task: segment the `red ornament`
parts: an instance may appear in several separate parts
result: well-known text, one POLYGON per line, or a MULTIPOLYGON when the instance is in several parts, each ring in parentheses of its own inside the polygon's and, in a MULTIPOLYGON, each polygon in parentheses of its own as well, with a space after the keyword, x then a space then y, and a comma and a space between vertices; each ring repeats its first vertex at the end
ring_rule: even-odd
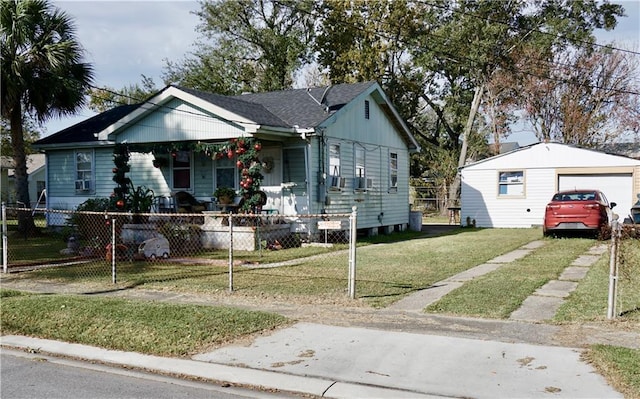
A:
POLYGON ((230 149, 229 151, 228 149, 227 156, 229 159, 233 158, 234 155, 234 151, 230 149))
POLYGON ((236 154, 241 155, 245 153, 246 151, 246 149, 242 147, 238 147, 240 148, 236 149, 236 154))
POLYGON ((258 143, 255 143, 254 148, 256 151, 260 151, 262 148, 262 146, 260 142, 256 142, 258 143))
POLYGON ((249 169, 245 168, 243 168, 241 173, 244 177, 245 176, 249 175, 249 169))
POLYGON ((123 200, 119 200, 116 202, 116 206, 119 208, 123 208, 124 206, 124 202, 123 200))
POLYGON ((249 185, 253 184, 253 179, 251 177, 247 177, 246 179, 246 183, 249 185))
POLYGON ((244 164, 243 162, 239 160, 236 164, 237 168, 241 169, 244 168, 244 164))

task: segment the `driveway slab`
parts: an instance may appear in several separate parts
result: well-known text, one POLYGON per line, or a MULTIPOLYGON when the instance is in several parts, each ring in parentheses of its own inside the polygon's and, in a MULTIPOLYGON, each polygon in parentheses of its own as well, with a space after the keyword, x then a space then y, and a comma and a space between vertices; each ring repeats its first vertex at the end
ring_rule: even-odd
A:
POLYGON ((487 263, 507 263, 512 262, 521 258, 529 254, 532 251, 529 249, 518 249, 505 254, 504 254, 493 259, 488 261, 487 263))
POLYGON ((565 268, 561 275, 560 274, 559 280, 568 281, 578 281, 583 279, 586 275, 590 268, 586 267, 568 266, 570 267, 565 268))
POLYGON ((564 298, 568 297, 571 292, 577 287, 577 282, 567 281, 551 280, 546 284, 542 287, 535 291, 534 295, 545 296, 549 296, 553 297, 564 298))
POLYGON ((601 255, 581 255, 573 261, 571 265, 576 266, 582 266, 587 267, 591 266, 596 262, 598 261, 601 255))
POLYGON ((520 308, 512 313, 509 318, 512 320, 519 320, 524 321, 537 322, 551 319, 554 317, 557 310, 564 301, 563 298, 547 296, 530 296, 524 300, 520 308))
POLYGON ((441 281, 426 289, 421 290, 409 295, 387 307, 387 309, 397 311, 412 311, 421 312, 427 306, 437 301, 445 295, 462 285, 464 283, 452 281, 441 281))

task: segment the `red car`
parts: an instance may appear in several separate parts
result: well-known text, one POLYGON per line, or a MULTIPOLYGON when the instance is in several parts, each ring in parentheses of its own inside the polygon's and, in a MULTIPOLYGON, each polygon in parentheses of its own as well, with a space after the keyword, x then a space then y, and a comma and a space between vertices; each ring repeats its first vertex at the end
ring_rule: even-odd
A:
POLYGON ((603 193, 598 190, 585 189, 583 190, 574 190, 557 192, 553 197, 546 207, 544 219, 543 232, 545 236, 560 232, 577 231, 591 231, 596 237, 601 227, 609 223, 609 218, 612 208, 616 206, 615 202, 609 203, 603 193))

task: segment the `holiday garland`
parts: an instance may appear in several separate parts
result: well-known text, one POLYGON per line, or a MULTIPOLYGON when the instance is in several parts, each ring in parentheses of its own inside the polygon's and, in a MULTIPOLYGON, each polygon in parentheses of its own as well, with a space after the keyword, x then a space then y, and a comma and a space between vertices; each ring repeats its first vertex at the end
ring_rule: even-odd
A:
POLYGON ((261 173, 262 165, 258 156, 262 148, 262 144, 254 139, 241 137, 232 139, 222 143, 174 143, 132 144, 126 145, 118 144, 114 150, 114 181, 119 184, 114 191, 116 200, 125 198, 128 192, 130 181, 125 175, 129 170, 128 162, 129 158, 129 152, 152 153, 156 158, 153 165, 160 168, 163 164, 162 158, 157 155, 166 154, 176 158, 179 151, 187 151, 200 152, 214 160, 219 160, 224 158, 231 159, 236 158, 236 167, 241 171, 240 194, 243 199, 241 210, 246 211, 252 211, 264 204, 264 193, 260 191, 260 186, 264 177, 261 173))

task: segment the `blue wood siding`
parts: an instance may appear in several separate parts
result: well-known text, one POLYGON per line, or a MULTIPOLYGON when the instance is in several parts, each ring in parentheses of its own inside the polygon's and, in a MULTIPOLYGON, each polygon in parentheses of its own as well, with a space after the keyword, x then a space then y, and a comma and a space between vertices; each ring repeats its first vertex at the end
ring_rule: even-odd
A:
POLYGON ((200 109, 185 103, 181 100, 173 99, 156 111, 141 119, 131 126, 119 132, 117 138, 118 142, 140 143, 186 141, 226 139, 232 137, 236 137, 243 134, 244 130, 236 124, 224 121, 215 116, 200 109))

